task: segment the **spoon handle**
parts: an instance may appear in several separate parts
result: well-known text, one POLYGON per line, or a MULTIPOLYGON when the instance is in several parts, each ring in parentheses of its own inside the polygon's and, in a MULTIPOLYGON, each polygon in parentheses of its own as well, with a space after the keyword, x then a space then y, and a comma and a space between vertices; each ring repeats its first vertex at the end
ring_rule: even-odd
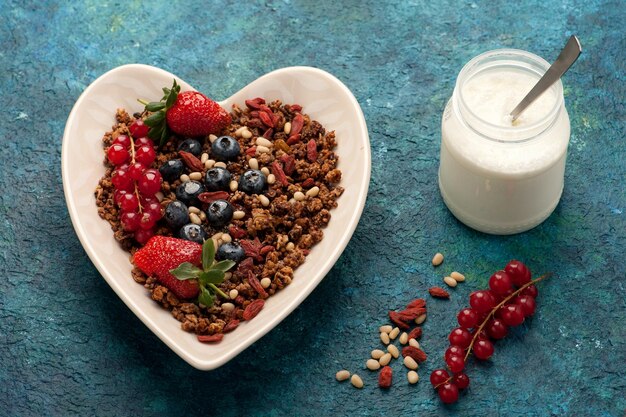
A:
POLYGON ((513 110, 510 114, 512 117, 512 121, 515 121, 524 110, 565 73, 578 58, 582 51, 580 43, 576 36, 572 35, 556 60, 545 73, 537 83, 513 110))

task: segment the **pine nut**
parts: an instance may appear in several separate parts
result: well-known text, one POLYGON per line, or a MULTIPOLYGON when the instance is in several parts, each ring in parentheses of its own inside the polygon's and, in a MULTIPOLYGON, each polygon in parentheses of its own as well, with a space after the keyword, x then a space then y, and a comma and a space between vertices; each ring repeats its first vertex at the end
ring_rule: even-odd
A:
POLYGON ((416 318, 415 321, 416 324, 421 325, 425 321, 427 316, 426 313, 424 313, 416 318))
POLYGON ((263 288, 269 288, 271 284, 271 279, 267 277, 261 279, 260 283, 263 288))
POLYGON ((297 201, 302 201, 306 198, 305 197, 304 193, 298 191, 294 193, 293 198, 297 201))
POLYGON ((234 132, 235 136, 241 136, 244 130, 247 130, 247 127, 246 126, 242 126, 239 128, 234 132))
POLYGON ((418 369, 418 365, 416 361, 410 356, 406 356, 405 358, 404 356, 404 365, 409 369, 414 370, 418 369))
POLYGON ((232 303, 226 302, 228 303, 223 303, 221 306, 224 312, 230 312, 234 310, 235 309, 235 305, 232 303))
POLYGON ((377 360, 373 359, 369 359, 366 363, 366 367, 370 370, 374 371, 379 369, 381 365, 380 364, 377 360))
POLYGON ((206 219, 206 213, 203 211, 202 210, 199 214, 200 219, 203 221, 207 220, 206 219))
POLYGON ((215 240, 217 240, 221 239, 222 234, 224 233, 220 232, 217 232, 219 233, 215 233, 211 238, 215 240))
POLYGON ((457 285, 457 281, 452 278, 453 277, 447 276, 443 278, 444 283, 448 285, 450 287, 456 287, 457 285))
POLYGON ((462 282, 465 281, 465 276, 462 274, 456 271, 455 271, 450 274, 450 275, 452 278, 458 282, 462 282))
POLYGON ((383 344, 388 345, 390 342, 389 334, 387 333, 381 332, 380 334, 380 338, 383 344))
POLYGON ((389 334, 390 339, 393 340, 399 335, 400 331, 401 330, 397 327, 395 327, 389 334))
POLYGON ((269 198, 264 195, 258 195, 258 198, 262 205, 262 206, 266 207, 270 205, 270 203, 269 198))
POLYGON ((226 163, 221 161, 219 162, 215 162, 214 167, 218 167, 226 169, 227 167, 226 163))
POLYGON ((245 139, 249 139, 253 136, 251 132, 249 131, 247 127, 242 131, 241 136, 245 139))
POLYGON ((389 344, 387 348, 388 352, 396 359, 399 357, 400 353, 398 349, 395 345, 391 344, 389 344))
POLYGON ((214 165, 216 161, 211 159, 208 159, 204 164, 205 168, 207 169, 211 169, 214 165))
POLYGON ((209 138, 210 143, 213 143, 217 138, 217 136, 213 134, 211 134, 210 133, 209 138))
POLYGON ((274 174, 269 174, 267 177, 267 183, 271 185, 275 183, 276 179, 274 174))
POLYGON ((420 348, 419 342, 416 339, 412 338, 408 340, 408 342, 410 346, 418 348, 420 348))
POLYGON ((434 266, 438 266, 442 264, 444 258, 442 254, 440 253, 436 253, 433 258, 432 261, 432 265, 434 266))
POLYGON ((190 181, 190 177, 188 175, 184 174, 182 174, 179 179, 180 179, 181 182, 186 182, 190 181))
POLYGON ((320 187, 314 186, 306 192, 306 196, 312 197, 316 197, 319 193, 320 189, 318 188, 320 187))
POLYGON ((403 345, 407 344, 408 340, 408 334, 405 332, 404 332, 400 335, 399 340, 399 342, 403 345))
POLYGON ((189 206, 188 209, 189 213, 191 213, 200 214, 201 210, 198 208, 193 206, 189 206))
POLYGON ((296 202, 297 201, 293 198, 292 198, 287 201, 291 204, 295 204, 296 202))
POLYGON ((291 131, 291 122, 286 122, 284 125, 284 133, 289 134, 291 131))
POLYGON ((356 374, 353 374, 350 380, 351 380, 351 384, 356 388, 361 389, 363 386, 363 382, 361 378, 356 374))
POLYGON ((263 167, 262 169, 261 167, 261 171, 267 178, 270 174, 270 170, 266 167, 263 167))
POLYGON ((224 278, 226 280, 230 280, 232 277, 232 272, 226 272, 224 278))
POLYGON ((416 384, 419 380, 419 376, 416 371, 412 370, 407 373, 407 378, 409 383, 412 384, 416 384))
POLYGON ((238 182, 234 180, 231 180, 229 184, 229 189, 233 192, 237 190, 238 188, 238 182))
POLYGON ((344 381, 350 378, 350 374, 349 371, 345 370, 341 370, 336 373, 336 380, 339 381, 344 381))
POLYGON ((258 161, 256 158, 251 158, 248 162, 249 167, 254 170, 258 170, 259 166, 258 161))
POLYGON ((202 153, 201 158, 202 159, 200 159, 203 164, 209 159, 209 157, 208 153, 204 152, 206 153, 202 153))
POLYGON ((379 349, 374 349, 373 351, 372 349, 371 356, 372 358, 377 360, 381 358, 385 353, 385 352, 379 349))
POLYGON ((379 360, 379 362, 381 366, 385 366, 389 364, 392 358, 392 355, 389 353, 385 353, 379 360))
POLYGON ((382 332, 386 333, 390 333, 392 331, 393 327, 390 325, 382 325, 384 326, 380 326, 379 330, 382 334, 382 332))
POLYGON ((245 217, 245 212, 240 210, 236 210, 238 211, 234 211, 233 215, 233 219, 235 220, 239 220, 245 217))
POLYGON ((270 149, 268 147, 262 146, 257 146, 256 148, 256 152, 257 154, 268 153, 270 152, 270 149))
POLYGON ((256 145, 260 146, 264 146, 268 148, 271 148, 273 145, 273 143, 267 139, 261 136, 256 139, 256 145))
POLYGON ((226 233, 224 233, 221 238, 221 239, 224 243, 228 243, 232 242, 232 239, 230 235, 226 233))
POLYGON ((229 291, 229 297, 230 299, 234 299, 239 295, 238 291, 239 290, 233 289, 229 291))
POLYGON ((200 172, 193 172, 189 174, 189 178, 192 180, 194 180, 198 181, 202 179, 202 173, 200 172))
POLYGON ((160 191, 158 191, 155 195, 155 196, 158 200, 160 203, 164 198, 164 194, 160 191))
POLYGON ((198 225, 200 225, 202 222, 200 218, 197 214, 193 213, 189 213, 189 218, 191 223, 198 225))

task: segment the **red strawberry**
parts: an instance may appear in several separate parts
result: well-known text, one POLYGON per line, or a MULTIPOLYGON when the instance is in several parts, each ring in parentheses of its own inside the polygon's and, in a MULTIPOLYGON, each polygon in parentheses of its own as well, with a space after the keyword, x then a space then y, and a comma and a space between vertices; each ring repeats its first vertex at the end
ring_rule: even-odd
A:
POLYGON ((183 136, 204 136, 218 133, 231 122, 231 115, 217 103, 201 93, 193 91, 180 92, 180 86, 174 81, 172 88, 163 88, 164 95, 160 101, 147 103, 141 99, 140 102, 144 103, 147 111, 153 113, 143 122, 150 127, 149 137, 159 142, 159 146, 163 146, 170 138, 170 131, 183 136))
POLYGON ((199 287, 196 280, 179 280, 168 271, 177 268, 182 262, 189 262, 197 266, 201 266, 202 247, 200 244, 185 240, 157 235, 153 237, 140 249, 133 255, 133 263, 146 274, 156 276, 159 282, 165 286, 180 298, 186 299, 195 298, 199 292, 199 287))
POLYGON ((174 104, 167 110, 166 117, 169 128, 174 132, 183 136, 206 136, 210 134, 218 133, 231 122, 231 117, 229 113, 218 104, 201 93, 193 91, 187 91, 179 94, 174 104))

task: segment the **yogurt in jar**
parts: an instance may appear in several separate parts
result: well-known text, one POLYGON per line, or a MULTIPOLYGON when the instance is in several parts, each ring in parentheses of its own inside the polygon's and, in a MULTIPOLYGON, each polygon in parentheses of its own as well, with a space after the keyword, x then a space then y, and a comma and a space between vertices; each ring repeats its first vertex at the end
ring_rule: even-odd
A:
POLYGON ((445 203, 454 215, 465 224, 479 231, 495 234, 511 234, 528 230, 542 222, 552 213, 559 201, 563 188, 565 163, 570 134, 569 118, 564 105, 562 83, 558 81, 532 104, 513 123, 509 113, 530 90, 548 68, 550 64, 536 55, 520 50, 505 49, 487 52, 471 60, 459 73, 454 92, 443 113, 439 179, 440 190, 445 203))

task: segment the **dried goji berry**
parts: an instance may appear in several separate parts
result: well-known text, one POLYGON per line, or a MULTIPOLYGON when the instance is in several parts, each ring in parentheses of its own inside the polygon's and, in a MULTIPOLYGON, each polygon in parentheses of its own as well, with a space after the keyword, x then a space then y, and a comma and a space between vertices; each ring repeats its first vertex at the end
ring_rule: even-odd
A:
POLYGON ((261 299, 257 299, 253 301, 244 309, 243 315, 243 319, 246 320, 250 320, 257 316, 264 306, 265 301, 261 299))
POLYGON ((264 255, 263 256, 275 250, 275 247, 271 245, 266 245, 262 247, 260 251, 259 250, 260 255, 264 255))
POLYGON ((299 142, 300 140, 300 135, 299 133, 297 134, 291 134, 286 143, 289 145, 293 145, 299 142))
POLYGON ((198 195, 198 199, 202 202, 207 203, 209 203, 216 200, 226 200, 229 198, 229 194, 227 192, 223 191, 215 191, 213 192, 204 192, 198 195))
POLYGON ((291 176, 293 173, 295 169, 295 159, 292 155, 285 154, 280 157, 280 160, 283 164, 283 170, 287 175, 291 176))
POLYGON ((302 186, 304 188, 310 188, 314 186, 315 184, 315 183, 314 179, 310 177, 303 181, 302 186))
POLYGON ((260 283, 252 271, 248 271, 248 282, 253 289, 263 298, 267 298, 268 296, 267 292, 265 290, 260 283))
POLYGON ((300 133, 303 127, 304 121, 304 117, 300 114, 296 114, 291 123, 291 129, 290 133, 292 136, 300 133))
POLYGON ((223 338, 225 336, 221 333, 215 333, 217 334, 209 335, 197 335, 197 339, 201 342, 206 343, 215 343, 220 342, 223 338))
POLYGON ((378 383, 380 388, 390 388, 392 384, 392 380, 393 372, 391 367, 389 366, 384 366, 381 370, 379 374, 378 383))
POLYGON ((246 154, 250 156, 254 156, 256 153, 256 148, 254 145, 246 150, 246 154))
POLYGON ((246 236, 248 233, 244 230, 235 226, 229 226, 229 233, 233 239, 240 239, 246 236))
POLYGON ((389 311, 389 317, 391 322, 393 323, 402 330, 407 330, 411 327, 405 322, 407 321, 402 320, 398 312, 393 311, 389 311))
POLYGON ((182 151, 178 151, 179 154, 183 160, 183 161, 191 171, 196 172, 203 171, 204 165, 196 156, 188 152, 182 151))
POLYGON ((426 313, 426 309, 424 308, 409 308, 399 312, 402 318, 406 317, 408 322, 409 321, 414 320, 421 315, 426 313))
POLYGON ((274 127, 274 121, 271 115, 265 112, 260 112, 259 114, 259 118, 262 122, 265 125, 272 128, 274 127))
POLYGON ((316 161, 318 156, 317 145, 314 139, 311 139, 307 144, 307 158, 309 162, 314 162, 316 161))
POLYGON ((412 308, 422 308, 426 306, 426 302, 424 299, 420 298, 414 300, 407 305, 407 309, 412 308))
POLYGON ((420 349, 413 346, 405 346, 402 350, 402 356, 404 357, 408 356, 412 357, 415 361, 419 363, 424 362, 427 358, 427 354, 423 351, 420 349))
POLYGON ((271 170, 273 174, 274 174, 276 178, 281 184, 281 185, 286 186, 288 185, 288 181, 286 176, 281 166, 278 162, 274 161, 271 165, 271 170))
POLYGON ((237 328, 240 323, 240 321, 236 319, 232 319, 223 327, 222 331, 223 333, 227 333, 237 328))
POLYGON ((272 139, 274 130, 272 129, 274 128, 268 128, 263 134, 262 136, 267 139, 272 139))
POLYGON ((297 104, 292 104, 291 106, 290 104, 289 110, 293 112, 300 112, 302 110, 302 106, 297 104))
POLYGON ((420 327, 416 327, 409 333, 408 338, 409 339, 417 339, 421 338, 422 334, 422 328, 420 327))
POLYGON ((432 287, 428 290, 430 294, 430 295, 436 298, 449 298, 449 293, 444 289, 440 287, 434 286, 436 287, 432 287))

